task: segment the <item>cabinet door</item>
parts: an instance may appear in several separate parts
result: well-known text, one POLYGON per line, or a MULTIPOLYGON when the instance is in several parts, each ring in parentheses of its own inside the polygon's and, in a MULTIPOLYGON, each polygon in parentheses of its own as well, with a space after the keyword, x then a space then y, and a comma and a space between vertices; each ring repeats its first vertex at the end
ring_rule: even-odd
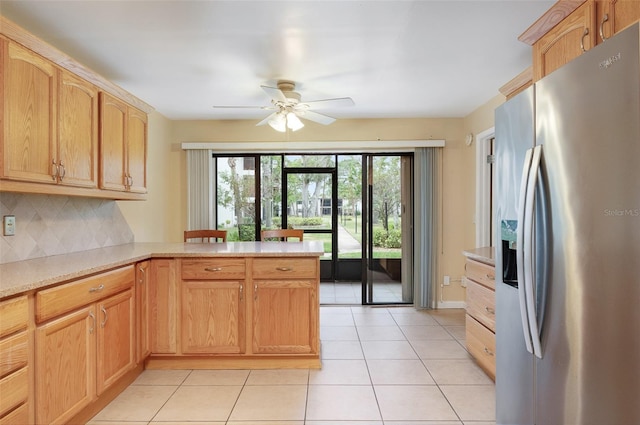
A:
POLYGON ((317 353, 318 347, 318 306, 316 284, 314 280, 254 280, 253 309, 253 353, 270 354, 317 353))
POLYGON ((97 394, 99 395, 128 371, 135 367, 135 349, 134 342, 135 328, 134 303, 133 290, 130 289, 122 293, 102 301, 98 303, 96 314, 98 322, 97 343, 97 394))
POLYGON ((599 25, 599 30, 598 41, 599 43, 614 35, 640 19, 640 1, 636 0, 607 0, 605 1, 597 1, 598 11, 598 16, 597 21, 599 25))
POLYGON ((95 345, 96 321, 94 305, 80 309, 36 328, 36 391, 35 395, 36 419, 37 424, 60 424, 64 423, 95 399, 95 345))
POLYGON ((127 150, 127 175, 128 181, 127 183, 129 190, 133 192, 146 193, 146 161, 147 131, 147 114, 129 107, 128 113, 127 150))
POLYGON ((244 353, 244 331, 245 327, 244 286, 242 281, 182 281, 181 340, 182 354, 201 353, 244 353))
POLYGON ((152 353, 167 354, 173 354, 177 353, 177 301, 176 260, 170 259, 155 259, 151 261, 151 282, 150 289, 151 321, 150 332, 152 353))
POLYGON ((58 135, 58 149, 59 179, 61 183, 69 185, 87 187, 97 187, 97 175, 98 93, 95 87, 66 71, 60 71, 58 114, 59 118, 58 135))
POLYGON ((136 269, 136 326, 137 330, 136 359, 137 363, 141 363, 150 353, 150 336, 149 332, 150 320, 150 261, 144 261, 137 264, 136 269))
POLYGON ((595 19, 596 19, 595 5, 593 1, 587 1, 579 7, 542 37, 533 45, 533 79, 536 81, 549 74, 576 57, 583 53, 583 49, 588 50, 595 45, 596 37, 595 19))
POLYGON ((105 93, 100 93, 100 159, 101 163, 100 178, 100 188, 113 190, 124 191, 126 188, 126 169, 125 154, 127 111, 127 105, 111 96, 105 93))
POLYGON ((56 116, 55 101, 57 88, 56 83, 56 68, 49 62, 32 52, 14 43, 2 41, 2 81, 3 87, 0 91, 3 103, 2 148, 2 166, 0 171, 5 178, 46 183, 56 183, 56 116))

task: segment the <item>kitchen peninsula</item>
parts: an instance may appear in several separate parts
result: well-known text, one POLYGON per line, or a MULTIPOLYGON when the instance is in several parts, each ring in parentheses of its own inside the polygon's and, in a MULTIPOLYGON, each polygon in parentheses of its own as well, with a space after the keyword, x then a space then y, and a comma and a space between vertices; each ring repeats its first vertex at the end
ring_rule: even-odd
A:
POLYGON ((0 390, 10 384, 15 400, 3 400, 0 415, 12 415, 33 423, 61 423, 86 417, 109 402, 145 368, 180 369, 319 368, 319 257, 324 253, 321 241, 291 242, 165 243, 135 243, 0 265, 0 358, 9 360, 3 369, 0 390))

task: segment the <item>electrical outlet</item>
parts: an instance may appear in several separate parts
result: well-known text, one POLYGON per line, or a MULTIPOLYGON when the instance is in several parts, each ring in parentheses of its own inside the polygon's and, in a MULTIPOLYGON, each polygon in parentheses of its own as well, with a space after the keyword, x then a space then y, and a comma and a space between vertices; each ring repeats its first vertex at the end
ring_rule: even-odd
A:
POLYGON ((446 275, 444 277, 444 286, 449 286, 450 284, 450 276, 446 275))
POLYGON ((4 231, 3 232, 4 236, 10 236, 15 235, 15 216, 11 215, 7 215, 3 217, 3 227, 4 231))

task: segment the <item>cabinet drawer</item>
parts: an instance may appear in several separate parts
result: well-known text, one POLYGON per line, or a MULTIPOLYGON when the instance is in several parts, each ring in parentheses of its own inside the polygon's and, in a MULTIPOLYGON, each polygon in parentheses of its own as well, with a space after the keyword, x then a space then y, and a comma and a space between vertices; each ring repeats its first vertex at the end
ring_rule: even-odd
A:
POLYGON ((0 425, 5 425, 28 424, 29 422, 29 414, 28 403, 24 403, 14 410, 5 416, 0 418, 0 425))
POLYGON ((25 367, 0 380, 0 394, 3 394, 0 398, 0 417, 6 413, 20 404, 26 401, 28 396, 28 368, 25 367))
POLYGON ((468 350, 482 368, 495 380, 495 334, 481 324, 470 316, 466 314, 466 343, 468 350))
POLYGON ((36 321, 39 323, 106 297, 115 294, 133 286, 135 275, 134 265, 129 266, 107 272, 41 291, 36 294, 36 321))
POLYGON ((471 279, 480 284, 490 288, 495 289, 495 267, 486 264, 471 260, 467 259, 465 267, 466 273, 466 278, 471 279))
POLYGON ((0 337, 13 333, 19 330, 27 328, 28 318, 28 312, 27 295, 13 298, 0 302, 0 317, 3 317, 0 321, 0 337))
POLYGON ((466 291, 466 309, 467 313, 490 329, 495 332, 495 292, 492 290, 476 283, 472 280, 466 279, 467 286, 466 291))
POLYGON ((283 257, 279 258, 256 258, 253 262, 253 277, 262 279, 285 278, 315 278, 317 275, 317 264, 319 260, 316 258, 308 258, 283 257))
POLYGON ((27 359, 28 339, 27 332, 25 331, 11 337, 6 338, 0 341, 0 377, 8 374, 22 367, 27 365, 27 359))
POLYGON ((244 258, 212 258, 210 259, 186 260, 182 260, 182 270, 181 275, 183 280, 244 280, 246 267, 244 258))

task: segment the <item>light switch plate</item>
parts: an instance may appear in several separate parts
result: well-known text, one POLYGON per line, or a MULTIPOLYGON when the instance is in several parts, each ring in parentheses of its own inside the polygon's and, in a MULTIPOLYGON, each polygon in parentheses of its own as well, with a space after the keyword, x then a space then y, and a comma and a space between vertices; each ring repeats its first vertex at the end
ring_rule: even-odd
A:
POLYGON ((10 236, 15 235, 15 216, 11 215, 7 215, 3 217, 3 225, 4 233, 3 231, 4 236, 10 236))

